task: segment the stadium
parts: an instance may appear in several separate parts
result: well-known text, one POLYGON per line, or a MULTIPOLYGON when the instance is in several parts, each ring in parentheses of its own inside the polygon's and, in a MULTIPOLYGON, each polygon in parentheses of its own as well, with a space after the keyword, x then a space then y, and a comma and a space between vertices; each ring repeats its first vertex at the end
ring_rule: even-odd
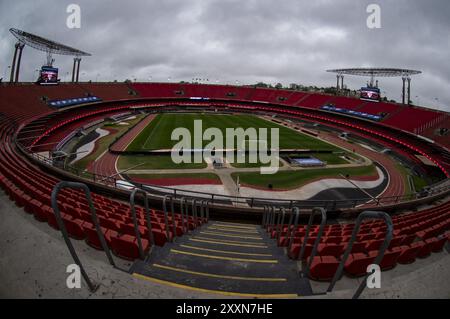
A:
POLYGON ((430 292, 421 291, 421 297, 449 298, 450 204, 450 113, 411 104, 411 79, 422 72, 403 68, 358 68, 329 70, 338 79, 333 92, 305 91, 295 88, 265 88, 255 85, 185 82, 130 81, 84 82, 79 80, 81 58, 91 54, 25 31, 10 29, 16 42, 10 76, 0 84, 0 178, 3 227, 1 278, 5 285, 1 297, 64 298, 229 298, 379 298, 377 291, 366 287, 366 280, 380 270, 385 296, 399 289, 407 297, 411 288, 399 281, 415 281, 426 272, 436 279, 430 292), (47 63, 41 68, 38 82, 19 82, 22 49, 27 48, 47 52, 47 63), (403 80, 402 102, 394 103, 382 99, 377 79, 396 76, 403 80), (52 55, 71 55, 74 59, 71 79, 60 81, 52 55), (371 82, 355 96, 346 95, 344 77, 368 76, 371 82), (64 263, 77 265, 81 272, 81 289, 72 290, 66 287, 67 272, 64 263), (25 288, 25 283, 39 281, 39 288, 25 288), (24 267, 31 262, 46 268, 24 267))

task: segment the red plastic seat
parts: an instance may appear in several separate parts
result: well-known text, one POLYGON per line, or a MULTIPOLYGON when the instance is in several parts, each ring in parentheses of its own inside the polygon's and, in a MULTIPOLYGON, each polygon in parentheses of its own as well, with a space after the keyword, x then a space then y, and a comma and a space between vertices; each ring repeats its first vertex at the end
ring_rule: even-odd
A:
POLYGON ((416 246, 400 246, 393 249, 400 251, 400 254, 397 260, 398 263, 403 264, 408 264, 413 263, 416 259, 417 255, 421 248, 422 247, 416 246))
POLYGON ((62 214, 62 218, 67 231, 70 237, 79 240, 85 239, 86 236, 82 226, 83 226, 84 222, 84 221, 77 219, 73 219, 70 215, 64 214, 62 214))
MULTIPOLYGON (((133 236, 126 234, 120 235, 114 231, 110 231, 111 248, 114 253, 119 257, 129 260, 133 260, 139 258, 139 251, 138 247, 137 238, 133 236)), ((141 237, 142 246, 144 251, 148 251, 149 248, 149 244, 147 240, 141 237)))
POLYGON ((345 272, 352 276, 356 276, 354 277, 365 275, 367 270, 368 266, 373 263, 374 259, 374 257, 368 256, 362 253, 354 253, 356 254, 351 254, 345 264, 344 268, 345 272))
POLYGON ((417 257, 420 258, 424 258, 428 257, 431 253, 431 245, 428 244, 422 241, 418 242, 416 242, 411 245, 411 247, 419 247, 419 252, 418 250, 417 257))
POLYGON ((318 255, 323 256, 333 256, 337 258, 339 258, 343 253, 345 248, 343 244, 324 244, 322 243, 318 245, 318 255))
MULTIPOLYGON (((386 270, 391 269, 395 267, 397 263, 397 260, 400 254, 400 251, 396 250, 386 250, 386 251, 381 262, 380 263, 380 267, 382 270, 386 270)), ((375 259, 378 254, 378 249, 377 251, 373 251, 369 252, 369 256, 374 258, 375 259)))
POLYGON ((443 248, 447 240, 448 239, 444 236, 439 237, 441 238, 433 238, 425 240, 426 244, 430 246, 430 250, 435 253, 441 252, 443 248))
MULTIPOLYGON (((101 245, 100 240, 97 234, 97 232, 95 228, 91 223, 85 222, 82 225, 83 230, 86 236, 86 240, 87 244, 96 249, 101 250, 103 249, 101 245)), ((110 236, 111 230, 106 229, 102 227, 101 228, 107 244, 110 244, 110 236)))
POLYGON ((309 274, 310 278, 315 280, 326 281, 331 280, 335 274, 337 269, 339 265, 339 261, 336 257, 332 256, 315 256, 312 261, 309 274))

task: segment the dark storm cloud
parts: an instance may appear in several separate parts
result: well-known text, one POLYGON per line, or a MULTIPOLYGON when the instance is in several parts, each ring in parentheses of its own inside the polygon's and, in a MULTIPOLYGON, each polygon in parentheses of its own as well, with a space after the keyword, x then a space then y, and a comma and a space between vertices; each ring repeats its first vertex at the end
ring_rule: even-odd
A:
MULTIPOLYGON (((80 0, 66 1, 56 0, 24 1, 0 0, 0 71, 3 76, 11 63, 14 41, 7 29, 14 27, 38 34, 89 52, 94 56, 82 60, 82 80, 102 80, 135 78, 139 80, 174 81, 208 78, 210 82, 231 83, 253 83, 258 81, 330 86, 335 82, 333 76, 323 71, 330 68, 364 66, 413 68, 425 72, 413 80, 413 100, 424 105, 450 110, 450 65, 448 61, 450 46, 449 30, 450 3, 446 0, 384 0, 380 1, 354 0, 322 0, 310 1, 290 0, 276 1, 254 0, 172 0, 94 1, 80 0), (66 28, 66 8, 71 3, 80 4, 82 11, 82 26, 80 30, 66 28), (366 8, 371 2, 381 5, 382 29, 368 29, 366 8)), ((27 48, 24 53, 22 80, 31 80, 35 74, 34 70, 45 62, 45 55, 27 48)), ((380 83, 389 97, 400 100, 401 79, 381 79, 380 83)), ((70 57, 55 56, 62 78, 67 77, 72 62, 70 57)), ((366 82, 365 78, 345 78, 349 87, 358 88, 366 82)))

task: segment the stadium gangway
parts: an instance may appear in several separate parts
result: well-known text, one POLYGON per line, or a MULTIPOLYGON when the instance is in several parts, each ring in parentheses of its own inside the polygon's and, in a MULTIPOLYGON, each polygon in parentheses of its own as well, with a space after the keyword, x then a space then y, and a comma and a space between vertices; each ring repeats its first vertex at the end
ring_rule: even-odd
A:
MULTIPOLYGON (((376 257, 373 264, 379 266, 390 243, 393 237, 393 225, 391 217, 387 214, 383 212, 366 211, 360 214, 357 219, 355 226, 353 230, 351 238, 345 251, 343 257, 333 278, 327 290, 327 293, 331 293, 337 281, 341 278, 344 268, 345 263, 349 256, 361 224, 364 219, 369 218, 378 219, 382 219, 386 222, 387 229, 384 241, 380 248, 376 257)), ((375 272, 373 269, 372 273, 367 273, 365 277, 362 281, 352 298, 357 299, 361 294, 367 284, 367 278, 375 272)))
POLYGON ((56 220, 65 242, 73 259, 80 269, 81 274, 86 282, 90 291, 94 292, 98 289, 99 285, 95 284, 91 281, 82 264, 71 242, 65 225, 62 219, 57 200, 60 191, 65 188, 78 189, 84 190, 91 214, 91 218, 95 226, 98 237, 102 247, 106 254, 109 262, 113 267, 117 268, 103 234, 101 230, 89 188, 85 184, 72 182, 62 181, 55 186, 52 192, 51 199, 51 203, 55 214, 56 220))
POLYGON ((152 228, 150 212, 147 193, 141 190, 136 188, 130 195, 130 202, 131 210, 136 238, 137 240, 140 258, 143 260, 145 259, 145 253, 143 247, 140 233, 137 220, 136 213, 135 200, 136 194, 140 193, 143 194, 144 201, 145 213, 147 224, 150 248, 148 255, 150 255, 153 249, 154 245, 154 238, 152 228))

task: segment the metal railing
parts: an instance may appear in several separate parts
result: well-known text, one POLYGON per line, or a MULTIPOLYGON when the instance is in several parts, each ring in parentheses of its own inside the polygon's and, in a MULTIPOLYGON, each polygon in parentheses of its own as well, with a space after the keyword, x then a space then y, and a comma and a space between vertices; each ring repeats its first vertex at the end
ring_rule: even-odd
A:
POLYGON ((145 254, 142 243, 141 236, 136 215, 136 211, 135 198, 137 193, 141 193, 144 197, 145 217, 146 217, 148 234, 148 238, 150 246, 150 250, 149 255, 153 248, 155 243, 152 229, 150 209, 149 208, 147 193, 138 189, 134 189, 130 196, 130 201, 131 211, 133 219, 135 233, 137 240, 140 257, 143 261, 145 258, 145 254))
POLYGON ((164 217, 165 227, 167 239, 171 243, 174 239, 176 235, 176 230, 175 223, 174 219, 172 219, 173 225, 173 236, 171 237, 170 235, 171 233, 169 225, 168 215, 167 204, 167 200, 171 200, 172 214, 173 217, 173 199, 172 197, 167 195, 167 196, 164 197, 163 202, 163 207, 164 217))
POLYGON ((303 274, 308 277, 309 273, 310 267, 315 256, 317 252, 318 246, 320 242, 327 219, 326 211, 322 208, 315 208, 310 215, 309 221, 303 241, 299 256, 299 260, 303 260, 306 248, 307 243, 309 239, 310 230, 315 216, 320 214, 321 218, 321 222, 317 236, 312 249, 311 253, 309 257, 309 261, 310 262, 306 261, 306 265, 304 271, 303 269, 303 274))
POLYGON ((60 191, 65 188, 82 189, 85 193, 88 204, 91 214, 91 218, 101 245, 107 256, 109 263, 114 267, 116 266, 111 254, 110 250, 107 244, 103 233, 101 229, 89 189, 85 184, 64 181, 57 184, 52 191, 51 200, 52 208, 53 208, 58 226, 62 233, 65 242, 73 259, 78 266, 83 277, 87 284, 90 291, 94 292, 98 289, 98 285, 94 284, 90 279, 83 266, 71 242, 65 225, 62 218, 58 204, 58 196, 60 191))
MULTIPOLYGON (((349 256, 358 233, 361 224, 363 220, 367 218, 382 219, 385 221, 387 227, 386 232, 385 238, 382 245, 380 247, 377 255, 372 264, 379 265, 383 259, 385 253, 388 248, 393 237, 393 223, 391 217, 387 214, 383 212, 376 212, 368 211, 360 214, 357 219, 352 234, 351 238, 344 253, 340 263, 336 272, 326 292, 331 292, 333 289, 337 281, 341 278, 344 268, 344 266, 349 256)), ((359 297, 366 286, 367 278, 372 274, 367 273, 364 279, 359 286, 357 290, 353 296, 353 299, 357 299, 359 297)))

